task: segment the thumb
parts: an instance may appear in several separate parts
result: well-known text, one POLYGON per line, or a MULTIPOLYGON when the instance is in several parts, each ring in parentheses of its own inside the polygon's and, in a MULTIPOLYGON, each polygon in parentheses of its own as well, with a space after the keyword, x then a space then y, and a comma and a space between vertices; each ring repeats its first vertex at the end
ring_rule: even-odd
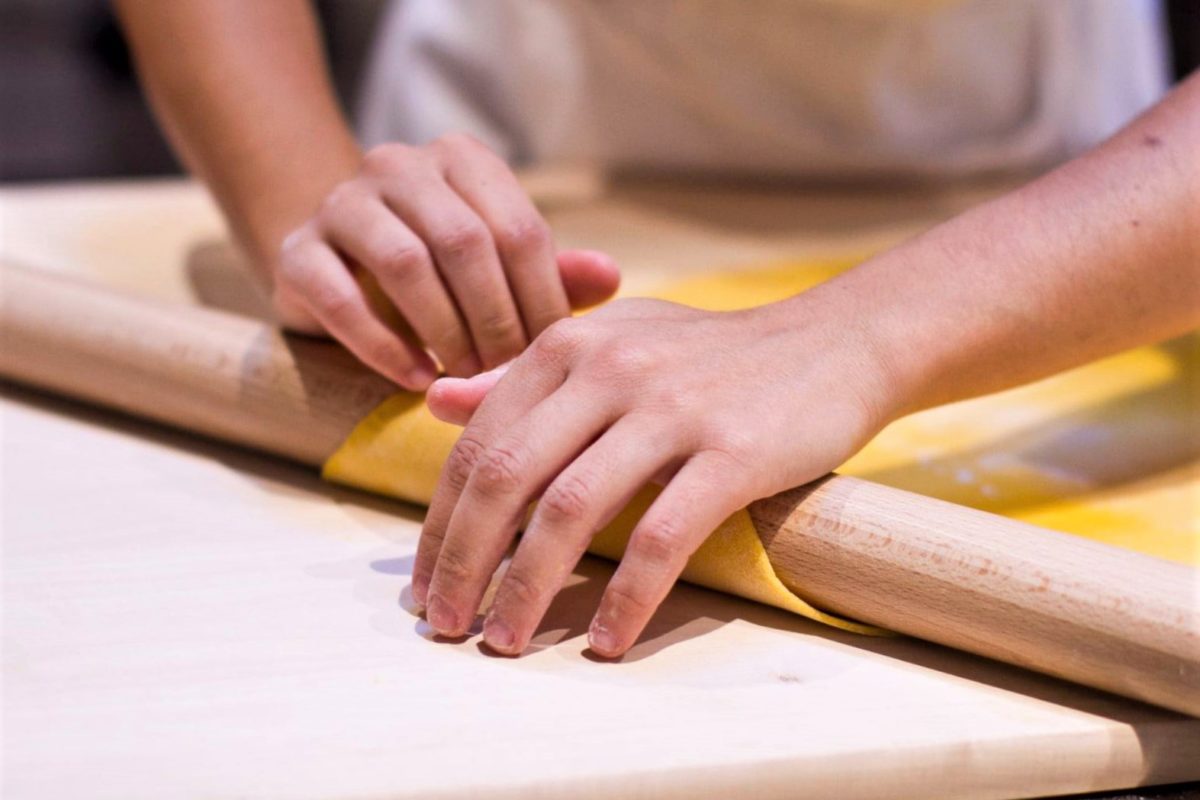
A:
POLYGON ((437 419, 459 426, 465 426, 488 393, 499 381, 507 371, 511 361, 486 372, 481 373, 469 378, 444 377, 434 382, 427 391, 426 400, 430 410, 437 419))
POLYGON ((595 305, 610 298, 616 291, 620 283, 620 272, 612 258, 603 252, 592 250, 564 250, 557 255, 557 264, 570 305, 574 310, 595 305))
MULTIPOLYGON (((620 273, 614 261, 606 253, 590 250, 567 250, 558 254, 557 261, 564 288, 573 309, 585 308, 602 302, 615 294, 620 282, 620 273)), ((427 391, 426 400, 430 411, 440 420, 460 426, 465 425, 491 389, 498 383, 510 366, 506 363, 486 372, 467 378, 444 377, 434 382, 427 391)))

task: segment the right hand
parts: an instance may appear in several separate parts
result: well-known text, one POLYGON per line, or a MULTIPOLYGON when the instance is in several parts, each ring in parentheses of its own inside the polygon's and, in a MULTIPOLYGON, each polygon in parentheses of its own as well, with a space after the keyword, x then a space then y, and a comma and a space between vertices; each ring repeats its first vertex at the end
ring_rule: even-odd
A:
POLYGON ((556 255, 549 228, 506 164, 475 138, 451 134, 419 148, 394 143, 374 148, 363 158, 358 175, 330 191, 317 213, 284 239, 274 273, 274 306, 284 326, 306 333, 327 333, 340 341, 364 363, 408 390, 424 391, 437 376, 436 358, 450 376, 466 377, 513 359, 546 327, 569 314, 571 308, 595 304, 614 294, 620 277, 610 257, 594 251, 566 251, 556 255), (404 322, 399 325, 373 303, 357 271, 368 272, 404 322))

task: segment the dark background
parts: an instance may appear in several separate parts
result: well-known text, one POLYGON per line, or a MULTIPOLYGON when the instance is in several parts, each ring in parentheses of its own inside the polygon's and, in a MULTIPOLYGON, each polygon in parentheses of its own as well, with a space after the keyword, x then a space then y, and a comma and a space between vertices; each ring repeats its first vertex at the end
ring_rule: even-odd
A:
MULTIPOLYGON (((159 132, 141 96, 123 37, 106 0, 0 0, 0 181, 19 181, 88 178, 179 173, 180 168, 159 132)), ((350 109, 370 44, 372 30, 386 0, 316 0, 324 31, 326 48, 342 102, 350 109)))

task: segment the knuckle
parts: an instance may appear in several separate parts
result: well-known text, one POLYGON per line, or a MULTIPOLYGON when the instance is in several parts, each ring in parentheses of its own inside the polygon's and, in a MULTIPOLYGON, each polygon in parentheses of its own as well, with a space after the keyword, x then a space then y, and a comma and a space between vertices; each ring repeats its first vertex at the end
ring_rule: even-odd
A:
POLYGON ((454 131, 442 135, 435 140, 435 145, 441 148, 451 151, 457 151, 479 149, 486 149, 486 146, 476 137, 469 133, 462 131, 454 131))
POLYGON ((602 350, 598 356, 599 366, 608 372, 618 375, 640 375, 653 369, 655 360, 654 355, 645 345, 626 339, 618 339, 602 350))
POLYGON ((497 246, 506 253, 520 253, 542 249, 549 244, 551 237, 549 226, 539 217, 534 216, 518 220, 502 227, 496 234, 497 246))
POLYGON ((481 456, 486 450, 485 446, 478 441, 464 434, 458 440, 452 449, 444 467, 443 478, 455 492, 461 492, 464 488, 481 456))
POLYGON ((281 243, 277 259, 276 280, 290 287, 303 286, 311 272, 310 245, 313 241, 313 235, 309 225, 304 225, 288 234, 281 243))
POLYGON ((467 556, 457 548, 446 544, 438 555, 435 571, 440 581, 446 581, 453 585, 465 583, 472 577, 472 571, 467 556))
POLYGON ((654 605, 652 598, 639 589, 611 583, 606 592, 605 604, 607 609, 607 615, 614 619, 635 618, 642 617, 653 611, 654 605))
POLYGON ((312 237, 312 230, 309 224, 303 224, 287 233, 280 242, 279 249, 280 259, 284 260, 293 257, 300 252, 312 237))
POLYGON ((718 468, 746 468, 753 460, 753 446, 746 434, 735 427, 724 423, 710 423, 702 432, 703 441, 708 454, 708 459, 718 468))
POLYGON ((505 310, 489 313, 478 321, 478 332, 483 341, 504 343, 523 338, 523 330, 519 319, 513 314, 505 310))
POLYGON ((356 181, 350 180, 336 185, 323 199, 318 212, 318 216, 326 218, 339 214, 348 205, 352 204, 362 193, 356 181))
POLYGON ((506 574, 504 580, 504 591, 508 599, 517 605, 526 606, 533 606, 539 604, 543 593, 537 583, 524 571, 513 567, 506 574))
POLYGON ((303 262, 295 244, 290 244, 285 242, 277 263, 275 277, 278 284, 293 290, 302 283, 303 267, 303 262))
POLYGON ((318 286, 314 286, 307 292, 307 296, 313 307, 323 315, 336 321, 342 321, 352 316, 354 311, 354 298, 350 291, 331 284, 323 284, 318 286))
POLYGON ((565 318, 555 322, 544 330, 534 341, 532 348, 534 356, 545 362, 560 363, 570 360, 585 346, 587 338, 586 323, 575 318, 565 318))
POLYGON ((363 171, 372 174, 387 174, 396 171, 411 154, 411 149, 406 145, 395 143, 387 143, 374 146, 364 155, 362 163, 363 171))
POLYGON ((773 470, 764 470, 759 456, 748 447, 737 451, 707 451, 704 455, 707 464, 706 477, 709 484, 714 487, 720 487, 722 492, 732 498, 741 498, 746 504, 757 498, 777 492, 779 487, 771 488, 776 474, 773 470))
POLYGON ((422 247, 411 242, 391 240, 379 240, 368 245, 368 250, 374 266, 381 276, 396 279, 403 279, 413 276, 425 262, 427 257, 422 247))
POLYGON ((681 524, 676 516, 661 515, 646 523, 634 538, 631 545, 639 558, 656 564, 667 563, 675 559, 681 547, 683 533, 681 524))
POLYGON ((478 460, 474 475, 474 487, 482 494, 492 497, 509 494, 518 490, 521 486, 523 470, 521 457, 511 450, 499 447, 493 447, 485 452, 478 460))
POLYGON ((551 522, 567 522, 580 520, 586 515, 592 493, 587 483, 579 477, 571 475, 562 475, 549 486, 538 505, 551 522))
POLYGON ((659 412, 672 416, 677 416, 687 410, 692 404, 694 399, 688 391, 677 385, 669 385, 655 388, 649 399, 649 407, 659 412))
POLYGON ((444 253, 452 258, 460 258, 474 254, 485 247, 488 239, 488 233, 481 223, 473 221, 457 221, 447 225, 435 234, 437 245, 444 253))
POLYGON ((437 555, 441 551, 445 536, 445 528, 432 526, 427 519, 422 528, 419 539, 414 567, 414 575, 424 573, 428 578, 428 572, 437 555))

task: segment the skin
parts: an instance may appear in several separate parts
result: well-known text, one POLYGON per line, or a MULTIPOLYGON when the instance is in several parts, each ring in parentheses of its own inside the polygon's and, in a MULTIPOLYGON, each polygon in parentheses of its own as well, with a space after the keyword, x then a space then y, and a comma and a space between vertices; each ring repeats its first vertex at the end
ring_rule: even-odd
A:
POLYGON ((452 134, 420 147, 389 143, 362 154, 338 107, 327 75, 312 9, 306 0, 118 0, 115 4, 134 51, 142 79, 165 130, 191 171, 206 180, 235 234, 270 287, 278 319, 294 331, 334 336, 368 365, 410 391, 427 389, 441 365, 450 375, 468 376, 513 358, 547 327, 568 315, 573 304, 591 304, 612 295, 619 279, 615 264, 605 254, 588 251, 556 252, 549 228, 503 160, 468 135, 452 134), (377 284, 387 302, 374 302, 368 284, 377 284))
POLYGON ((785 301, 737 313, 711 313, 653 300, 619 300, 583 318, 556 322, 507 368, 466 380, 445 379, 433 385, 428 400, 436 415, 467 427, 445 468, 425 522, 414 569, 413 590, 433 628, 446 636, 464 635, 529 503, 541 498, 484 621, 484 640, 497 653, 519 654, 593 534, 645 483, 657 480, 665 489, 637 525, 591 624, 588 644, 600 656, 618 657, 634 643, 691 554, 724 517, 754 500, 818 478, 842 463, 890 421, 918 409, 1014 386, 1129 347, 1176 336, 1200 325, 1200 76, 1194 76, 1152 110, 1096 149, 1006 196, 982 205, 808 292, 785 301))
POLYGON ((579 319, 566 318, 568 308, 594 304, 616 290, 617 270, 602 253, 555 252, 544 222, 501 160, 469 137, 451 136, 420 147, 389 145, 362 155, 333 100, 310 8, 303 0, 116 0, 150 95, 178 151, 211 188, 247 251, 271 284, 280 318, 296 330, 331 333, 371 366, 409 389, 428 387, 436 358, 453 376, 429 389, 428 402, 438 416, 467 426, 440 480, 425 523, 414 568, 413 591, 435 630, 450 637, 464 634, 531 501, 540 500, 485 620, 484 639, 497 653, 519 654, 592 536, 644 483, 658 482, 664 490, 639 524, 593 620, 588 643, 598 654, 617 657, 632 645, 699 543, 725 516, 758 498, 813 480, 840 465, 890 421, 915 410, 1017 385, 1122 349, 1177 335, 1200 324, 1200 77, 1193 77, 1114 139, 1010 195, 978 207, 815 289, 780 303, 735 313, 712 313, 654 300, 623 300, 579 319), (362 287, 369 274, 393 307, 380 310, 362 287))

